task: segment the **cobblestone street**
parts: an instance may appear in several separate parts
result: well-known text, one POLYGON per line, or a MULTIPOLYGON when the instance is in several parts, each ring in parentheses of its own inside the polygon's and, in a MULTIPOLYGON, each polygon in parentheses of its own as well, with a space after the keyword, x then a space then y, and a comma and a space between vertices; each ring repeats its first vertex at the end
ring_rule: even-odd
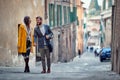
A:
POLYGON ((102 64, 99 60, 99 57, 95 57, 93 53, 89 53, 88 52, 84 53, 81 57, 80 59, 78 56, 72 61, 67 63, 60 63, 52 64, 52 72, 49 74, 40 74, 41 68, 42 67, 38 66, 33 68, 31 68, 31 72, 29 73, 23 73, 23 68, 12 68, 8 67, 10 68, 1 67, 0 70, 0 80, 120 80, 120 79, 119 75, 118 75, 113 72, 111 72, 111 66, 110 62, 102 62, 102 64))

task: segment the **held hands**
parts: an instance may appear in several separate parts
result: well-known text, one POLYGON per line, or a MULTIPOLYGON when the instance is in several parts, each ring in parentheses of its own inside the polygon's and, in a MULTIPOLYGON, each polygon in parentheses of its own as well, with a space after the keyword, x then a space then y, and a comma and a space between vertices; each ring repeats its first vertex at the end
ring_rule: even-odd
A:
POLYGON ((34 46, 37 46, 36 42, 35 44, 34 42, 34 46))

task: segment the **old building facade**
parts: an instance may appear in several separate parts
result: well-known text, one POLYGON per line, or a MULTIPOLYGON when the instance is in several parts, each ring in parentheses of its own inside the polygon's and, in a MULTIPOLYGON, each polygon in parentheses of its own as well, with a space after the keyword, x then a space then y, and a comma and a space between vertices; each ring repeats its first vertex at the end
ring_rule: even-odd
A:
POLYGON ((76 3, 77 9, 77 16, 78 20, 77 29, 77 51, 79 49, 81 52, 82 54, 83 50, 83 46, 84 48, 83 43, 83 28, 84 16, 85 8, 83 6, 84 3, 82 1, 78 0, 76 0, 77 5, 76 3))
POLYGON ((103 21, 104 26, 103 24, 104 27, 105 28, 103 28, 105 33, 104 36, 106 36, 102 38, 104 38, 103 41, 104 39, 103 46, 106 47, 110 47, 111 45, 111 27, 112 13, 112 0, 103 0, 102 10, 100 11, 102 11, 101 14, 101 18, 103 21))
MULTIPOLYGON (((23 19, 26 15, 30 16, 32 21, 31 25, 33 29, 36 23, 35 17, 38 16, 38 15, 43 17, 43 22, 46 24, 50 25, 51 28, 54 34, 54 36, 53 41, 52 39, 54 49, 53 50, 52 57, 52 61, 55 62, 65 62, 69 61, 74 58, 77 54, 77 35, 76 37, 77 31, 77 5, 76 7, 77 0, 24 0, 15 0, 17 1, 11 0, 10 2, 6 0, 1 0, 0 3, 0 13, 1 11, 0 18, 0 25, 1 23, 0 30, 0 66, 20 66, 24 64, 22 60, 23 60, 22 56, 18 56, 17 49, 17 33, 18 29, 17 25, 20 23, 23 23, 23 19)), ((30 64, 31 66, 35 66, 36 58, 36 54, 34 50, 34 53, 31 53, 30 58, 30 64)), ((80 0, 77 1, 81 4, 80 0)), ((81 25, 80 27, 82 27, 81 25)))
POLYGON ((58 62, 58 61, 62 62, 66 62, 69 61, 74 58, 77 54, 78 48, 82 50, 82 39, 81 35, 82 31, 82 24, 81 22, 83 18, 82 16, 83 11, 82 2, 79 0, 51 0, 47 2, 49 6, 49 11, 48 9, 49 14, 48 21, 55 34, 54 35, 53 43, 54 47, 55 47, 53 51, 54 51, 52 57, 54 58, 52 58, 54 62, 58 62), (52 11, 53 13, 50 12, 52 11), (79 23, 81 24, 78 24, 79 23), (55 43, 57 44, 54 44, 55 43))

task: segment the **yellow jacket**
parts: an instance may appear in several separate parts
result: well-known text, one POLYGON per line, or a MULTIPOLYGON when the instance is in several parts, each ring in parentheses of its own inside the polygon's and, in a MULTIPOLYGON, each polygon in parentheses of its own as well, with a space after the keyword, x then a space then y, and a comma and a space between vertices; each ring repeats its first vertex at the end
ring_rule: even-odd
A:
MULTIPOLYGON (((24 25, 20 24, 19 28, 18 29, 18 53, 26 53, 26 43, 27 35, 27 31, 24 25)), ((33 51, 32 46, 31 47, 31 51, 33 51)), ((32 45, 33 43, 33 38, 32 40, 32 45)), ((32 39, 32 34, 31 37, 32 39)))

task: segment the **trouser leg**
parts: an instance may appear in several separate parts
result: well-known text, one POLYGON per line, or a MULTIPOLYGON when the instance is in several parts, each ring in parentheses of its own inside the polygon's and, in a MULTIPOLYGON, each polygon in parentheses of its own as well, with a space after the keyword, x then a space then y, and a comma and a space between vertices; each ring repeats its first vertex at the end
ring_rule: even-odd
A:
POLYGON ((51 69, 51 64, 50 55, 48 47, 45 51, 46 52, 47 64, 48 69, 47 72, 50 73, 51 69))
POLYGON ((45 55, 45 49, 40 49, 41 57, 42 64, 43 72, 46 72, 46 68, 45 55))

